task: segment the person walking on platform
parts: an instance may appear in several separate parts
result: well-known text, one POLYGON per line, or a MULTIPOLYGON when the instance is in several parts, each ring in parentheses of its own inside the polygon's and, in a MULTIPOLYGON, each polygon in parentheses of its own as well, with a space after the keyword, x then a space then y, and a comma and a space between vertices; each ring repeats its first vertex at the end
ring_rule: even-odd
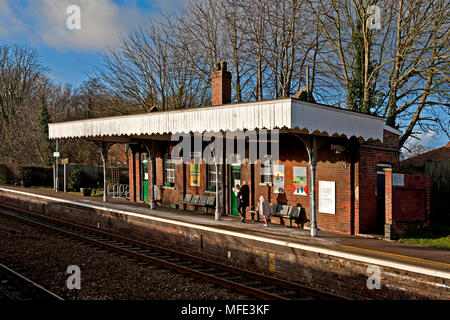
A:
POLYGON ((233 188, 233 191, 236 197, 236 207, 238 211, 241 215, 241 219, 240 221, 245 223, 245 217, 242 217, 241 211, 242 201, 241 187, 238 185, 240 184, 236 184, 235 188, 233 188))
MULTIPOLYGON (((239 210, 244 223, 245 223, 246 213, 246 209, 249 205, 249 201, 250 191, 249 186, 248 186, 246 181, 244 179, 242 182, 242 185, 240 189, 241 197, 241 201, 239 210)), ((254 216, 252 216, 252 220, 254 223, 254 216)))
POLYGON ((259 199, 258 208, 259 213, 263 215, 265 221, 265 225, 263 226, 268 226, 268 223, 272 216, 272 212, 270 204, 268 203, 264 197, 264 196, 261 195, 259 199))

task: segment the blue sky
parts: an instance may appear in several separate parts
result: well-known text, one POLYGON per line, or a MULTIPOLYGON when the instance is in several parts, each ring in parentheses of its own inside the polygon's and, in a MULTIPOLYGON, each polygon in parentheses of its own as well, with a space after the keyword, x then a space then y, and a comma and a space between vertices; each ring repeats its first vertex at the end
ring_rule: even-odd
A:
MULTIPOLYGON (((152 20, 161 19, 162 13, 176 10, 182 7, 185 0, 0 0, 0 45, 7 43, 16 43, 35 48, 43 66, 47 68, 47 75, 56 83, 78 87, 102 62, 100 54, 108 47, 118 46, 120 33, 125 34, 134 28, 146 24, 152 20), (80 7, 81 26, 80 30, 69 30, 66 26, 66 22, 70 15, 66 9, 71 5, 76 5, 80 7)), ((435 147, 439 147, 448 143, 448 138, 442 135, 438 137, 434 132, 425 132, 420 135, 420 144, 435 147)), ((408 141, 407 146, 417 143, 416 139, 408 141)))
POLYGON ((0 44, 9 43, 16 43, 26 45, 35 49, 40 57, 40 62, 48 69, 47 73, 53 81, 64 85, 69 84, 76 87, 87 78, 86 73, 90 73, 93 69, 101 64, 101 59, 100 55, 108 46, 113 47, 117 45, 120 34, 129 32, 133 28, 147 24, 150 20, 161 19, 161 13, 177 9, 183 4, 183 0, 0 0, 0 44), (66 9, 71 5, 80 6, 81 30, 69 30, 66 26, 66 22, 70 15, 66 9))

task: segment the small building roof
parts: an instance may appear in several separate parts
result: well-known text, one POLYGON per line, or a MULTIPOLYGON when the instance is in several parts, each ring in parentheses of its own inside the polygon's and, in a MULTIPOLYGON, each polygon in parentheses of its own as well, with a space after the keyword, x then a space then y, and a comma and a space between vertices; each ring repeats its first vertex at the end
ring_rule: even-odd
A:
POLYGON ((450 141, 444 146, 427 152, 414 156, 410 157, 401 161, 400 162, 401 166, 405 166, 420 167, 424 166, 427 161, 437 161, 450 160, 450 141))
MULTIPOLYGON (((187 109, 114 117, 82 120, 49 124, 49 138, 89 138, 115 136, 132 136, 162 134, 170 134, 196 132, 210 132, 267 129, 299 129, 306 130, 311 134, 317 132, 331 136, 335 135, 362 138, 366 140, 383 140, 383 130, 387 128, 380 117, 298 100, 293 98, 231 104, 218 106, 187 109)), ((398 130, 392 129, 396 132, 400 134, 398 130)))

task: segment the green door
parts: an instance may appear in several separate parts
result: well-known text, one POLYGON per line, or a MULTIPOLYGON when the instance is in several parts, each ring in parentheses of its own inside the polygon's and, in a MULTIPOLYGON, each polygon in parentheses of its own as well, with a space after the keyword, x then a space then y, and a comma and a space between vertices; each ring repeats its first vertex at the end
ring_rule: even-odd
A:
POLYGON ((142 164, 143 172, 143 198, 144 202, 148 202, 148 165, 147 160, 143 160, 142 164))
POLYGON ((234 215, 240 215, 240 214, 237 208, 237 199, 235 194, 232 190, 236 185, 237 184, 241 185, 241 167, 242 166, 239 165, 235 166, 231 166, 231 179, 230 183, 231 189, 231 214, 234 215))

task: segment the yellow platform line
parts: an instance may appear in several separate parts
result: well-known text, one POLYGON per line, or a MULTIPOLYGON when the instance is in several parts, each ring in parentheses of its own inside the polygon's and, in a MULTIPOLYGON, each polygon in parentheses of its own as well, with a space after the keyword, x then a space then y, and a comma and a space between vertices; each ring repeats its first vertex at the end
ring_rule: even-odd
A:
POLYGON ((414 257, 398 254, 387 252, 370 249, 363 248, 347 245, 339 244, 335 244, 336 246, 354 249, 371 252, 394 256, 403 258, 412 259, 424 262, 435 264, 440 264, 445 266, 450 267, 450 264, 442 262, 430 260, 414 257))
MULTIPOLYGON (((394 256, 407 259, 411 259, 423 262, 435 264, 440 264, 445 266, 450 267, 450 264, 442 262, 430 260, 414 257, 398 254, 387 252, 370 249, 335 243, 328 243, 329 245, 333 245, 338 247, 342 247, 351 249, 371 252, 381 254, 387 255, 394 256)), ((317 240, 305 238, 289 235, 281 234, 272 232, 256 230, 247 228, 234 228, 258 233, 281 237, 301 240, 305 240, 311 242, 317 242, 317 240)))

